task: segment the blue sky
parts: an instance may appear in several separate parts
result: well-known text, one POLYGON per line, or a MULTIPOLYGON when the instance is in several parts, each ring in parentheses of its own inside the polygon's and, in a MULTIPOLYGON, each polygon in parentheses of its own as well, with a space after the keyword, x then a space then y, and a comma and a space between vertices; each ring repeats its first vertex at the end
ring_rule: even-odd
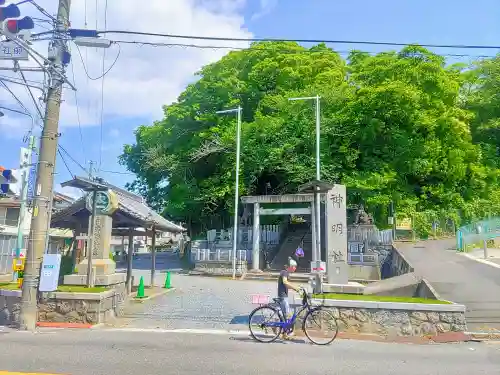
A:
MULTIPOLYGON (((478 0, 473 2, 462 0, 409 0, 405 1, 387 0, 372 1, 368 0, 212 0, 182 0, 175 9, 164 9, 168 14, 177 11, 176 18, 186 17, 193 22, 179 22, 179 26, 169 29, 169 22, 149 24, 141 22, 141 31, 182 33, 192 35, 245 36, 284 38, 386 41, 406 43, 500 45, 500 7, 497 0, 478 0), (198 27, 197 17, 206 17, 214 26, 198 27)), ((68 106, 62 113, 60 144, 84 167, 88 160, 102 161, 101 176, 113 183, 122 186, 133 179, 118 163, 117 158, 126 143, 134 142, 133 130, 139 125, 148 124, 161 117, 161 103, 166 104, 175 98, 200 66, 220 57, 223 52, 213 55, 195 55, 201 65, 186 65, 189 51, 169 49, 168 55, 156 48, 132 46, 122 52, 127 60, 119 60, 104 81, 104 105, 102 129, 100 125, 101 81, 87 79, 78 56, 74 53, 78 92, 76 97, 79 101, 80 127, 77 120, 75 94, 65 89, 64 99, 68 106), (136 72, 129 71, 132 61, 135 67, 145 63, 154 64, 136 72), (168 72, 171 76, 158 77, 153 74, 156 69, 168 72), (135 85, 127 85, 133 74, 135 85), (99 144, 102 130, 103 145, 99 144)), ((30 118, 11 116, 0 121, 2 152, 0 164, 6 167, 16 167, 19 159, 19 149, 22 145, 22 132, 17 132, 12 126, 28 127, 30 118)), ((94 9, 93 13, 82 8, 84 0, 74 0, 73 27, 83 27, 84 19, 90 24, 98 23, 99 28, 103 28, 102 9, 94 9)), ((124 28, 131 27, 127 14, 117 8, 108 10, 108 25, 124 28)), ((100 75, 100 51, 94 51, 92 57, 86 57, 86 67, 92 78, 100 75)), ((480 55, 498 53, 496 50, 441 50, 435 51, 441 53, 480 55)), ((355 48, 373 52, 390 49, 385 47, 345 45, 332 45, 335 49, 343 51, 355 48)), ((70 178, 70 174, 58 156, 56 182, 59 183, 70 178)), ((0 88, 0 105, 20 109, 11 99, 6 91, 0 88)), ((79 174, 85 173, 73 162, 66 158, 72 173, 79 174)), ((106 53, 106 61, 111 63, 117 54, 113 50, 106 53)), ((28 14, 35 16, 35 10, 28 5, 24 8, 28 14)), ((23 104, 30 105, 29 96, 23 96, 23 104)), ((56 0, 45 0, 38 3, 54 4, 56 0)), ((462 58, 461 61, 469 62, 473 58, 462 58)), ((458 58, 451 58, 449 62, 457 62, 458 58)))

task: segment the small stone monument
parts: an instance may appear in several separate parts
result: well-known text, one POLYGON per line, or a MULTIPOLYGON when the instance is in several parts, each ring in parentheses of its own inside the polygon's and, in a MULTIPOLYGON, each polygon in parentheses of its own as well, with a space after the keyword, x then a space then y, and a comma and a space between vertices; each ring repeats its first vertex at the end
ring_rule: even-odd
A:
MULTIPOLYGON (((117 284, 125 281, 125 274, 116 273, 116 266, 114 260, 109 258, 113 223, 112 214, 118 207, 118 201, 116 196, 111 190, 105 192, 99 191, 97 197, 97 210, 98 214, 95 219, 95 223, 93 241, 87 239, 87 243, 92 243, 92 250, 87 246, 87 253, 92 251, 92 266, 94 277, 93 285, 108 285, 117 284)), ((66 275, 64 278, 64 284, 77 285, 85 285, 87 280, 88 264, 88 256, 77 265, 78 274, 66 275)), ((92 192, 87 199, 87 209, 92 213, 92 192)))

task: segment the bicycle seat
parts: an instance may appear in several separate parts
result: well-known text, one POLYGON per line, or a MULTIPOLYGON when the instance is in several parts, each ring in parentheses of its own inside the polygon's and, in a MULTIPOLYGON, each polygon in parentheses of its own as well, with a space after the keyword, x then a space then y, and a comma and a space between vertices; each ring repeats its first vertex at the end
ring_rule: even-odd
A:
POLYGON ((273 302, 277 303, 281 303, 281 299, 279 298, 273 298, 273 302))

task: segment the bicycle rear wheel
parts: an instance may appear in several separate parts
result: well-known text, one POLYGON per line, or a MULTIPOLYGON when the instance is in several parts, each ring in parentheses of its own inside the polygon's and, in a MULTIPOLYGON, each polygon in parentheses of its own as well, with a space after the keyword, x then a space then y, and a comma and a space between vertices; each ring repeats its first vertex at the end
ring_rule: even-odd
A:
POLYGON ((327 345, 334 341, 338 333, 338 328, 336 320, 332 312, 324 308, 316 308, 308 312, 304 319, 302 329, 309 340, 316 345, 327 345))
POLYGON ((268 305, 258 307, 251 312, 249 316, 249 328, 251 336, 256 340, 265 343, 270 343, 276 340, 282 332, 282 328, 281 324, 283 323, 281 316, 277 308, 272 307, 268 305))

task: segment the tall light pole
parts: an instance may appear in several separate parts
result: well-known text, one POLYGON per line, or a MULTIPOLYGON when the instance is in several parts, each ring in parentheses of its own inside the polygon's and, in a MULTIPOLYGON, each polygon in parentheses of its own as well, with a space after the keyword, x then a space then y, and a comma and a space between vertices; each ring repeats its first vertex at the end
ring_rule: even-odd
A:
MULTIPOLYGON (((321 177, 320 170, 320 97, 321 96, 317 95, 313 97, 305 97, 289 98, 288 101, 311 100, 316 101, 316 109, 315 113, 316 123, 316 178, 319 181, 321 177)), ((316 219, 315 222, 315 232, 316 230, 315 242, 316 260, 321 261, 321 227, 320 204, 320 196, 317 190, 314 194, 315 212, 316 219)), ((316 187, 318 191, 319 187, 316 187)))
POLYGON ((233 236, 232 249, 232 276, 234 280, 236 277, 236 266, 237 248, 238 226, 239 186, 240 153, 241 135, 241 121, 242 107, 238 106, 237 108, 219 111, 215 112, 218 114, 237 113, 237 120, 236 143, 236 166, 235 189, 234 212, 233 236))

